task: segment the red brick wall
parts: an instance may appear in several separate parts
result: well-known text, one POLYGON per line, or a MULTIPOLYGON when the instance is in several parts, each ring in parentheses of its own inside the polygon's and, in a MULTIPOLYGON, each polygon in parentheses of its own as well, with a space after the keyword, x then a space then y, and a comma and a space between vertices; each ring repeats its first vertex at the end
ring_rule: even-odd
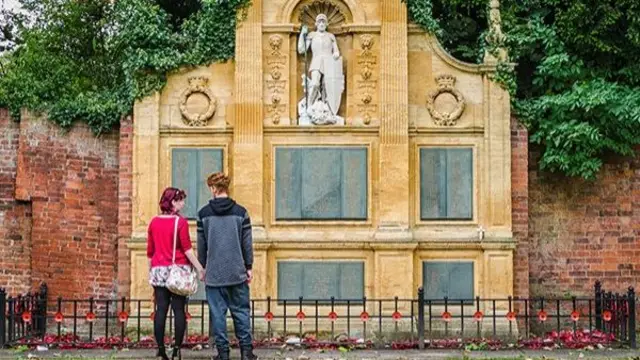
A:
POLYGON ((0 276, 0 287, 4 287, 11 296, 28 291, 31 286, 31 208, 30 204, 17 202, 14 198, 18 144, 19 140, 19 123, 13 121, 6 110, 0 109, 0 129, 2 129, 0 137, 0 276))
POLYGON ((528 174, 528 133, 526 128, 520 124, 514 119, 512 119, 511 127, 512 161, 512 224, 514 237, 517 245, 514 257, 514 295, 520 297, 529 297, 529 244, 528 231, 529 221, 528 217, 529 213, 528 202, 529 181, 528 174))
POLYGON ((543 173, 538 170, 537 161, 540 152, 531 150, 529 178, 529 255, 530 291, 532 295, 557 294, 570 293, 576 295, 592 293, 595 280, 601 280, 607 290, 623 292, 630 284, 637 287, 640 276, 640 148, 637 157, 629 159, 614 157, 608 161, 596 180, 592 182, 543 173))
POLYGON ((119 211, 118 194, 119 171, 118 167, 119 151, 119 139, 116 133, 96 138, 85 125, 76 125, 66 134, 48 121, 24 115, 21 122, 17 161, 16 198, 23 201, 30 201, 33 214, 31 232, 31 268, 32 284, 43 281, 48 284, 51 297, 62 296, 69 297, 116 296, 118 215, 119 211))

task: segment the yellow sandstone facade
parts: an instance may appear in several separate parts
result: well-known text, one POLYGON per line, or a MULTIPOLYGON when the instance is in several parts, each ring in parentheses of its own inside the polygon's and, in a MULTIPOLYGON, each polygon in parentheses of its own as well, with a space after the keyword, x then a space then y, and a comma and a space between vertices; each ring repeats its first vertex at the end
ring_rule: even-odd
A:
MULTIPOLYGON (((458 285, 457 294, 503 299, 513 294, 513 240, 511 216, 511 163, 509 94, 491 79, 496 60, 488 55, 484 64, 467 64, 450 57, 434 38, 408 22, 406 5, 400 0, 253 0, 246 19, 238 25, 235 61, 172 73, 164 90, 137 102, 134 113, 133 204, 133 232, 128 243, 131 256, 131 298, 151 298, 147 277, 146 232, 149 219, 158 212, 158 198, 165 186, 194 182, 198 195, 187 189, 190 198, 207 196, 198 176, 217 166, 232 176, 232 197, 248 209, 253 225, 255 279, 251 289, 253 298, 277 297, 281 293, 294 293, 284 281, 312 281, 305 278, 291 278, 279 273, 296 262, 303 264, 358 264, 353 287, 343 291, 373 298, 414 298, 419 286, 433 287, 435 297, 458 285), (345 125, 298 125, 298 103, 303 96, 304 56, 296 53, 301 23, 307 23, 313 31, 315 15, 322 12, 330 13, 328 31, 334 34, 343 59, 344 87, 339 113, 345 125), (286 197, 297 173, 286 161, 294 149, 335 149, 342 160, 340 200, 321 188, 327 183, 292 185, 302 189, 301 203, 320 192, 327 203, 295 218, 278 215, 293 206, 286 197), (321 217, 323 209, 334 206, 330 201, 340 201, 341 209, 351 206, 359 216, 321 217), (348 163, 345 149, 360 149, 360 161, 348 163), (216 166, 211 165, 213 150, 218 155, 216 166), (438 285, 425 284, 437 277, 438 285)), ((331 179, 322 152, 302 152, 302 166, 317 172, 317 179, 331 179)), ((195 221, 191 220, 192 236, 195 245, 195 221)), ((336 270, 337 277, 348 275, 336 270)))

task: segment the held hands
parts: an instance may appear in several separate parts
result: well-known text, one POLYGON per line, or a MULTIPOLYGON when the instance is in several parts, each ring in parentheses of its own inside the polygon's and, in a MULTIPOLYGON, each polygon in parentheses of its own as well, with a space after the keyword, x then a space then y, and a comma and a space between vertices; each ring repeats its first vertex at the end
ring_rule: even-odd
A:
POLYGON ((198 270, 198 277, 200 281, 204 281, 205 276, 206 272, 207 271, 203 268, 202 268, 198 270))

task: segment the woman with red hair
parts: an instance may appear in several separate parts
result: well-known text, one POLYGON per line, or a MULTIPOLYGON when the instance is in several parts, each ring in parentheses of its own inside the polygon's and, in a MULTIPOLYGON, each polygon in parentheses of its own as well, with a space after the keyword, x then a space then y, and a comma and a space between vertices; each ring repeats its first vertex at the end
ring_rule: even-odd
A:
POLYGON ((193 251, 190 238, 188 221, 179 214, 185 204, 186 193, 180 189, 169 187, 164 190, 160 200, 160 206, 161 214, 151 220, 148 228, 147 253, 150 263, 149 282, 153 286, 156 306, 154 321, 154 333, 158 347, 157 357, 164 360, 168 360, 164 342, 166 318, 170 304, 173 310, 175 318, 175 343, 171 359, 181 359, 180 349, 183 341, 186 325, 185 308, 187 297, 174 294, 167 289, 166 284, 169 274, 169 266, 173 263, 174 235, 176 240, 175 253, 175 262, 177 266, 194 267, 202 280, 204 274, 204 270, 193 251))

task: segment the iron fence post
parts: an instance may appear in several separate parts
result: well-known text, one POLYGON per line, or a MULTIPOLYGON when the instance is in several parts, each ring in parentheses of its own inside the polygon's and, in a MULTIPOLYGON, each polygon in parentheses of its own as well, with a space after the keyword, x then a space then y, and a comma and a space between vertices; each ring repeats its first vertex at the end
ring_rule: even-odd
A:
POLYGON ((6 321, 7 323, 6 314, 7 314, 6 307, 6 292, 4 288, 0 288, 0 349, 4 348, 6 341, 6 321))
POLYGON ((628 287, 628 305, 629 309, 628 324, 628 332, 629 344, 632 349, 637 349, 636 334, 636 316, 635 291, 633 287, 628 287))
POLYGON ((423 287, 419 287, 418 292, 418 342, 419 340, 418 347, 420 349, 424 349, 424 340, 425 336, 424 331, 424 322, 425 318, 424 309, 424 291, 423 287))
POLYGON ((595 290, 595 327, 597 330, 601 331, 603 330, 602 323, 602 286, 600 281, 596 281, 594 286, 595 290))
POLYGON ((47 315, 48 311, 47 306, 48 288, 46 283, 42 283, 39 288, 39 292, 37 297, 36 304, 40 304, 40 305, 34 315, 40 315, 36 317, 37 324, 36 331, 40 336, 46 336, 47 319, 47 315))
POLYGON ((9 297, 7 299, 8 317, 7 332, 7 336, 5 344, 6 344, 13 341, 14 339, 14 332, 16 320, 15 317, 16 317, 15 310, 15 298, 9 297))

